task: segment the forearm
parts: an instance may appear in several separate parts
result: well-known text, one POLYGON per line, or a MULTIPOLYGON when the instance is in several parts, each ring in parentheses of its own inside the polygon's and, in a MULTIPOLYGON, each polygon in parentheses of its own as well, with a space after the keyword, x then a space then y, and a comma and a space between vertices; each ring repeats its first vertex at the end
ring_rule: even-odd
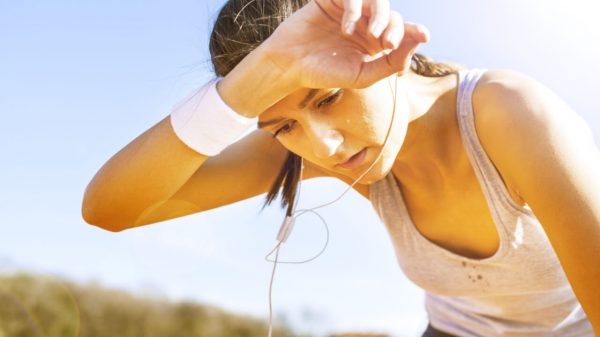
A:
POLYGON ((82 205, 82 214, 86 222, 114 232, 130 227, 143 211, 149 207, 165 201, 175 193, 192 175, 208 157, 193 150, 182 143, 172 129, 169 117, 167 117, 136 138, 107 161, 95 175, 86 188, 82 205))
MULTIPOLYGON (((100 169, 89 184, 85 192, 82 208, 82 215, 87 222, 109 230, 116 231, 132 227, 145 211, 166 201, 183 186, 208 157, 200 150, 191 149, 173 130, 172 119, 167 117, 135 139, 116 154, 100 169)), ((239 64, 219 83, 218 94, 228 106, 238 113, 250 117, 255 117, 293 90, 285 78, 285 74, 269 65, 264 46, 251 53, 239 64)), ((208 114, 217 112, 203 110, 214 108, 209 104, 205 106, 198 106, 198 113, 208 114)))
POLYGON ((298 88, 291 71, 285 69, 281 69, 272 62, 269 47, 268 41, 266 41, 251 53, 246 56, 217 86, 219 93, 226 104, 241 115, 249 117, 256 117, 283 98, 291 93, 298 88))

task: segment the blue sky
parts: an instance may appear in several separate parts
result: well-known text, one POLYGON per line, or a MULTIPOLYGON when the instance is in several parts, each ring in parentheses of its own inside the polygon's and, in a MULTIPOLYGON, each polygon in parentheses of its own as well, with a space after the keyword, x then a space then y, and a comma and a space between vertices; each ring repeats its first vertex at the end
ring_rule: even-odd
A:
MULTIPOLYGON (((208 31, 221 1, 26 1, 0 1, 0 152, 3 164, 0 179, 0 273, 22 268, 85 282, 95 280, 105 285, 122 288, 141 294, 156 294, 175 299, 190 298, 255 316, 268 317, 268 285, 272 265, 263 258, 273 247, 283 212, 274 207, 259 214, 262 196, 208 212, 114 234, 85 224, 79 215, 84 188, 101 165, 126 144, 167 115, 172 105, 211 76, 207 48, 208 31)), ((425 24, 431 31, 431 41, 419 51, 441 61, 453 61, 475 68, 511 68, 532 76, 556 92, 588 122, 600 144, 600 109, 598 103, 600 64, 600 25, 594 21, 600 12, 600 4, 591 0, 560 1, 532 2, 517 1, 434 0, 425 2, 391 0, 406 20, 425 24)), ((326 252, 310 264, 278 265, 273 288, 273 304, 276 314, 301 331, 320 333, 343 331, 379 331, 401 336, 416 335, 426 324, 422 292, 408 281, 397 267, 390 239, 368 202, 352 191, 336 204, 319 211, 329 223, 330 239, 326 252)), ((301 221, 279 255, 282 260, 305 260, 318 252, 325 241, 325 230, 317 219, 309 215, 301 221)), ((301 207, 315 206, 333 200, 344 191, 344 185, 331 179, 315 179, 303 185, 301 207)))

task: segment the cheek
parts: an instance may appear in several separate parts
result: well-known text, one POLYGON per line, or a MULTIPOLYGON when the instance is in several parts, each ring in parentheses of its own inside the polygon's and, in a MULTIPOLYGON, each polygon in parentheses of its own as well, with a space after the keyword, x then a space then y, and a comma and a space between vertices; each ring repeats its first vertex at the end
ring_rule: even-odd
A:
MULTIPOLYGON (((385 136, 391 124, 394 108, 393 98, 388 95, 373 95, 362 102, 363 116, 360 118, 362 119, 364 128, 370 128, 364 130, 365 134, 371 133, 376 137, 379 142, 381 142, 385 136)), ((397 107, 394 119, 394 123, 396 122, 399 116, 397 107)))
MULTIPOLYGON (((392 119, 392 112, 384 105, 380 104, 372 107, 372 109, 364 114, 361 120, 358 132, 360 137, 367 137, 377 143, 382 144, 391 125, 392 119)), ((394 116, 394 124, 396 124, 398 115, 394 116)), ((393 136, 390 133, 390 138, 393 136)), ((391 133, 394 129, 393 127, 391 133)))

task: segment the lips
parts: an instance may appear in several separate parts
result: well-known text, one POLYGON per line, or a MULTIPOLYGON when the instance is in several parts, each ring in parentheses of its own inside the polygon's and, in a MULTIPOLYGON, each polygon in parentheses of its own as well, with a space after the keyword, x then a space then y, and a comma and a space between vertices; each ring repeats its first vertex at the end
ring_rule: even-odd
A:
POLYGON ((337 165, 339 166, 346 169, 353 169, 359 166, 364 160, 366 156, 367 148, 362 149, 362 150, 351 157, 346 161, 337 165))

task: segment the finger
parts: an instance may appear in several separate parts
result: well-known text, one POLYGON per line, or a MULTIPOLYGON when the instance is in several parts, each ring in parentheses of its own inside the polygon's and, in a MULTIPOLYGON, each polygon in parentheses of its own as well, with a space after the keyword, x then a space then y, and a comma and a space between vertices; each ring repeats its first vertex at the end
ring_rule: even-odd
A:
POLYGON ((406 34, 410 34, 414 39, 422 43, 425 43, 429 41, 430 35, 429 31, 425 25, 419 24, 411 22, 405 22, 404 25, 406 34))
POLYGON ((385 60, 387 65, 392 73, 396 73, 400 76, 407 72, 410 66, 412 57, 415 53, 421 43, 427 42, 421 30, 423 26, 410 23, 404 25, 405 33, 401 42, 397 49, 386 55, 385 60))
POLYGON ((410 66, 411 59, 423 39, 423 32, 419 31, 415 26, 405 24, 405 35, 398 48, 374 60, 368 62, 363 65, 362 70, 357 79, 355 85, 359 88, 368 86, 379 80, 394 74, 402 75, 406 73, 410 66), (419 40, 412 37, 417 36, 419 40))
POLYGON ((344 10, 344 14, 342 20, 342 29, 345 33, 349 35, 353 34, 356 27, 356 23, 360 18, 362 14, 362 0, 344 0, 343 2, 344 10))
POLYGON ((376 38, 379 38, 384 30, 388 25, 390 21, 390 7, 389 0, 373 0, 370 5, 370 12, 369 31, 372 36, 376 38))
POLYGON ((388 49, 396 49, 400 44, 402 40, 405 33, 403 20, 401 16, 398 12, 392 11, 390 14, 390 22, 388 26, 382 35, 381 39, 383 48, 388 49))

